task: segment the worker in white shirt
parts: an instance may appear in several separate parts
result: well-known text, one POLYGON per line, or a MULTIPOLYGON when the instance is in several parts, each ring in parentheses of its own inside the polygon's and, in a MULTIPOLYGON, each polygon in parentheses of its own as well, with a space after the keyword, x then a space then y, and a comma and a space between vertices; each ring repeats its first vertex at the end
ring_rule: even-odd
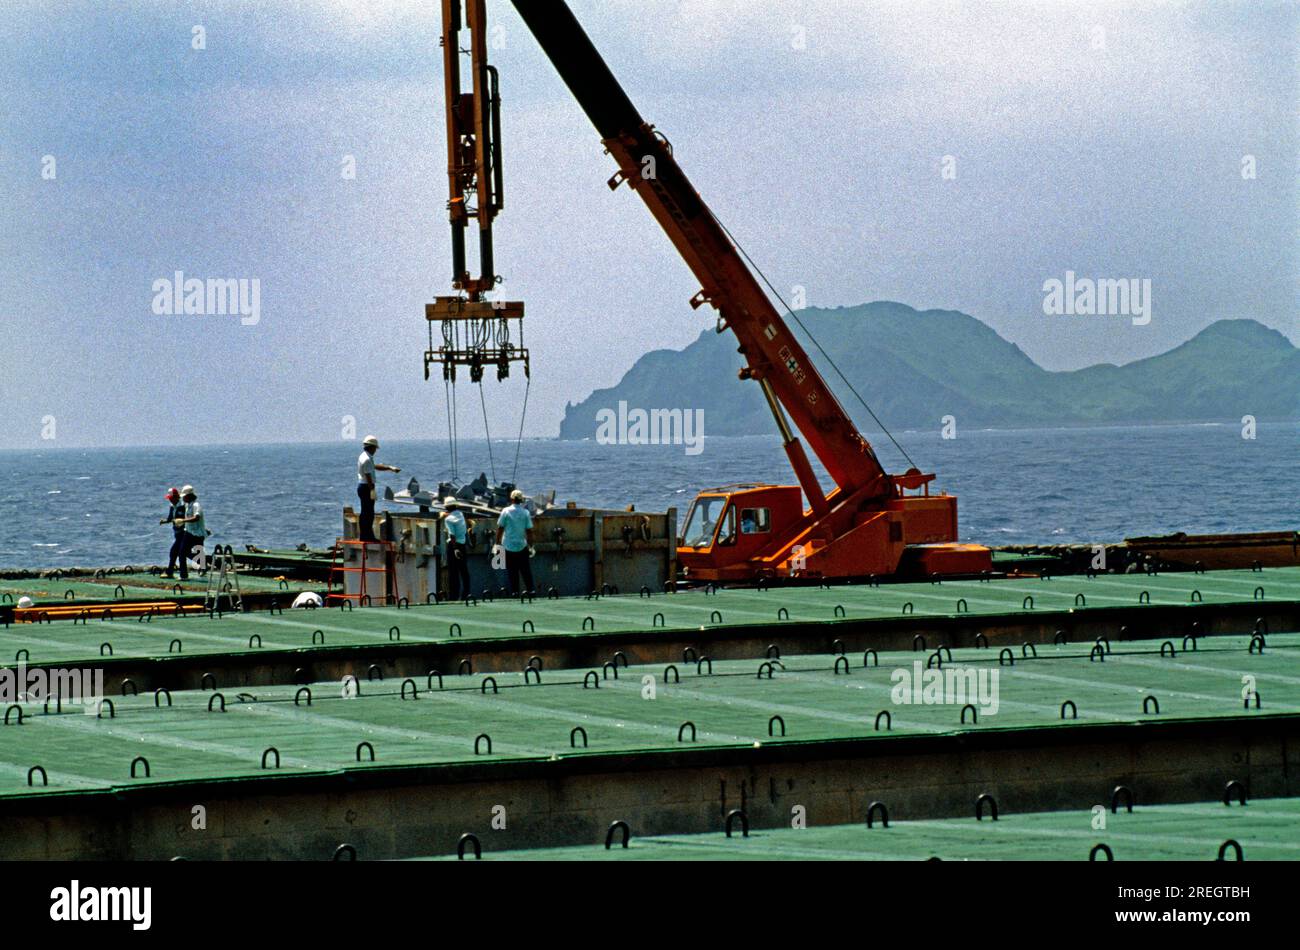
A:
POLYGON ((505 508, 499 516, 496 538, 497 545, 504 549, 508 575, 509 591, 511 595, 534 590, 534 583, 529 560, 534 553, 533 542, 533 520, 531 514, 524 505, 524 496, 522 491, 515 489, 510 496, 512 504, 505 508))
POLYGON ((457 600, 470 595, 470 582, 468 568, 468 538, 472 525, 461 510, 457 500, 451 496, 444 498, 444 512, 441 516, 447 536, 448 595, 450 600, 457 600))
POLYGON ((399 474, 401 469, 375 462, 373 457, 380 446, 376 436, 370 435, 363 440, 363 450, 358 458, 357 469, 358 479, 357 492, 360 504, 359 525, 361 542, 376 542, 373 530, 377 487, 376 472, 381 470, 399 474))
POLYGON ((182 526, 184 532, 183 553, 180 559, 180 576, 182 580, 188 579, 188 559, 192 557, 199 563, 201 573, 205 570, 204 553, 204 545, 207 535, 203 510, 192 485, 184 485, 181 490, 181 496, 184 506, 182 517, 174 519, 174 523, 182 526))

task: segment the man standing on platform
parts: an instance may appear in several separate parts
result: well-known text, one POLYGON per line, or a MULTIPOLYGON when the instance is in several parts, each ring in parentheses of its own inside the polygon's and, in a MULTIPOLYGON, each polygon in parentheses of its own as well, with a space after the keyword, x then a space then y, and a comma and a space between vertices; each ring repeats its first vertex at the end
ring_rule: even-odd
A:
POLYGON ((496 538, 497 545, 504 548, 510 595, 534 591, 534 582, 529 561, 533 553, 533 520, 531 514, 524 505, 524 496, 522 491, 515 489, 510 496, 512 504, 505 508, 499 516, 496 538))
POLYGON ((376 463, 373 458, 379 447, 377 437, 370 435, 363 440, 363 450, 358 459, 357 467, 358 477, 357 492, 360 504, 359 520, 360 540, 366 542, 376 541, 373 531, 377 485, 376 480, 376 472, 381 470, 399 474, 401 469, 380 463, 376 463))

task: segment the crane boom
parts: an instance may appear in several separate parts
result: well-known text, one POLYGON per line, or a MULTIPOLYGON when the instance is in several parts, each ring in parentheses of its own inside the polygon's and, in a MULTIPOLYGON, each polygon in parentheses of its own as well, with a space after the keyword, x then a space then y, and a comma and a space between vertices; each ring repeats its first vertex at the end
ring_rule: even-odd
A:
POLYGON ((620 169, 610 186, 626 181, 643 200, 703 288, 690 303, 697 307, 707 302, 719 311, 719 329, 728 328, 735 334, 747 364, 741 375, 760 382, 777 419, 792 465, 813 510, 823 514, 829 506, 801 446, 780 414, 783 409, 833 480, 840 496, 886 497, 894 488, 875 454, 830 389, 675 158, 668 140, 646 123, 563 0, 514 0, 515 7, 600 135, 620 169))

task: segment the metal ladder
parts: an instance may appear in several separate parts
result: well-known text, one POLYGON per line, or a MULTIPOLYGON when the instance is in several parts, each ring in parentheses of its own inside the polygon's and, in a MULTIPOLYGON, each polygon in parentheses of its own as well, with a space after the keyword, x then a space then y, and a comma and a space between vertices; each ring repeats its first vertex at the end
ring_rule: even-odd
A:
POLYGON ((242 612, 242 595, 239 583, 239 575, 232 562, 233 557, 219 550, 213 553, 209 567, 204 597, 204 611, 210 614, 221 611, 220 602, 223 595, 227 597, 229 609, 233 612, 242 612))

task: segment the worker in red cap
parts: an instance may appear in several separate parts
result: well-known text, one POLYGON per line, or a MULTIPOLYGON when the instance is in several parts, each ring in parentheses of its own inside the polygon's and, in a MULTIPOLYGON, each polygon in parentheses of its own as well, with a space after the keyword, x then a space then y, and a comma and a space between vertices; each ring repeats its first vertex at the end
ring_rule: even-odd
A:
POLYGON ((176 487, 171 487, 165 496, 169 504, 168 513, 164 518, 160 520, 160 524, 171 523, 173 530, 173 543, 169 552, 169 560, 167 569, 162 576, 172 578, 178 560, 184 571, 185 565, 185 554, 184 550, 185 534, 184 525, 180 521, 184 516, 184 510, 185 506, 179 491, 176 487))

